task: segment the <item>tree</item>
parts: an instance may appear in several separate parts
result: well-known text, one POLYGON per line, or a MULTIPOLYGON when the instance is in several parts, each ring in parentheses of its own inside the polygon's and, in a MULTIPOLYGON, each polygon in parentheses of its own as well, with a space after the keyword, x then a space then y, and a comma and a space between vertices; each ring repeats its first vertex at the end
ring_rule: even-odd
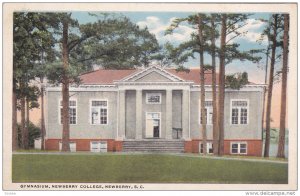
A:
POLYGON ((16 151, 18 148, 18 142, 17 125, 17 104, 16 89, 17 81, 16 83, 15 78, 13 78, 13 88, 12 105, 12 151, 16 151))
POLYGON ((147 29, 141 29, 132 23, 126 18, 105 18, 94 23, 90 23, 79 25, 77 21, 72 18, 70 13, 62 13, 58 14, 53 14, 53 21, 61 39, 58 41, 61 45, 61 54, 60 58, 63 63, 58 61, 53 63, 48 66, 47 76, 50 82, 56 84, 62 84, 62 118, 63 122, 62 145, 62 151, 69 151, 69 139, 70 135, 69 114, 69 85, 72 83, 80 83, 79 74, 92 68, 91 65, 97 64, 105 68, 121 69, 132 68, 139 66, 148 66, 152 55, 158 47, 157 41, 153 35, 149 33, 147 29))
MULTIPOLYGON (((44 39, 43 35, 48 32, 47 25, 48 23, 47 18, 45 13, 21 12, 15 12, 14 15, 14 26, 13 33, 14 37, 13 44, 14 42, 13 77, 13 100, 15 104, 18 98, 21 102, 21 108, 22 147, 27 149, 28 143, 28 137, 29 109, 37 106, 36 101, 32 100, 33 95, 29 93, 33 92, 35 93, 38 91, 32 91, 33 89, 29 85, 30 81, 35 79, 35 74, 33 70, 36 61, 38 61, 40 57, 40 53, 39 40, 44 39), (27 106, 24 105, 27 101, 27 106), (28 116, 26 121, 25 116, 28 116), (25 111, 27 107, 27 112, 25 111)), ((16 119, 16 113, 17 115, 16 107, 13 107, 13 150, 17 148, 16 119)))
POLYGON ((237 73, 229 75, 226 75, 225 78, 225 87, 232 88, 230 89, 235 89, 239 90, 241 88, 245 85, 249 83, 248 79, 248 75, 247 72, 242 72, 244 73, 237 73))
POLYGON ((44 108, 44 90, 45 92, 44 87, 44 79, 42 78, 40 78, 41 84, 41 150, 45 150, 45 138, 46 130, 45 125, 44 108))
POLYGON ((224 153, 224 110, 225 90, 225 62, 226 42, 227 22, 227 16, 226 14, 222 14, 221 19, 221 32, 220 53, 219 57, 220 61, 219 70, 219 86, 218 90, 219 94, 218 99, 218 118, 219 138, 219 146, 218 152, 219 150, 219 155, 223 155, 224 153))
POLYGON ((278 148, 277 157, 280 158, 284 158, 285 156, 284 152, 285 148, 285 134, 286 108, 286 102, 287 82, 288 62, 288 45, 289 40, 288 36, 289 32, 289 16, 288 14, 284 14, 284 28, 283 47, 283 52, 282 57, 283 55, 282 74, 282 78, 281 97, 281 102, 280 121, 280 126, 279 137, 278 148))
POLYGON ((206 120, 207 119, 205 109, 205 77, 204 58, 204 47, 203 28, 203 18, 204 16, 200 14, 198 14, 198 27, 199 45, 200 65, 200 78, 201 98, 201 107, 202 133, 202 134, 203 154, 206 155, 207 151, 206 146, 207 148, 207 142, 206 123, 207 123, 206 120))
POLYGON ((173 46, 169 41, 162 46, 161 45, 159 51, 155 54, 154 54, 152 58, 153 58, 154 62, 158 64, 159 66, 163 68, 163 67, 167 67, 171 65, 173 63, 173 59, 175 59, 176 58, 172 55, 175 55, 174 51, 174 47, 173 46))
POLYGON ((212 94, 213 114, 212 119, 213 117, 213 147, 214 145, 213 151, 215 155, 218 155, 219 153, 219 139, 218 122, 217 124, 218 120, 217 102, 216 83, 216 46, 215 44, 217 31, 215 22, 218 15, 214 14, 211 14, 210 21, 211 26, 210 27, 210 32, 211 38, 210 36, 211 46, 212 69, 211 67, 212 73, 212 94))
MULTIPOLYGON (((31 122, 29 122, 28 129, 28 146, 29 148, 33 148, 34 146, 34 140, 40 137, 40 134, 41 132, 39 127, 35 125, 31 122)), ((21 132, 20 127, 21 127, 19 123, 17 125, 17 132, 19 136, 20 139, 21 137, 21 132)), ((21 145, 21 141, 19 139, 18 144, 19 145, 21 145)))
POLYGON ((270 136, 270 130, 271 114, 272 94, 273 88, 274 74, 276 55, 276 49, 279 45, 278 36, 280 32, 281 22, 281 16, 278 14, 272 14, 270 23, 265 31, 266 32, 271 32, 270 36, 269 34, 271 45, 271 59, 269 77, 268 91, 267 98, 266 119, 266 133, 265 142, 264 153, 264 157, 269 157, 270 136), (270 28, 270 30, 267 29, 270 28))
POLYGON ((247 20, 250 14, 221 14, 221 31, 219 59, 220 64, 219 65, 219 83, 218 94, 219 92, 218 101, 218 117, 219 139, 219 155, 223 156, 224 152, 224 112, 225 90, 225 66, 231 62, 236 59, 242 61, 246 60, 256 62, 260 60, 260 57, 254 55, 252 51, 240 51, 238 48, 239 44, 235 43, 231 43, 234 39, 240 36, 242 36, 247 32, 241 32, 240 29, 247 24, 247 20))
POLYGON ((200 110, 201 118, 201 128, 202 136, 203 154, 206 155, 207 151, 206 147, 207 147, 206 119, 207 119, 205 105, 205 72, 206 66, 205 68, 204 62, 205 42, 208 40, 209 28, 207 25, 208 21, 207 15, 199 13, 197 14, 188 16, 187 18, 175 19, 169 28, 167 29, 166 34, 173 33, 174 29, 178 27, 181 22, 188 22, 188 24, 192 26, 197 30, 197 34, 191 34, 191 39, 188 41, 179 45, 177 49, 173 50, 179 55, 173 55, 176 59, 176 61, 181 63, 187 61, 189 57, 195 58, 193 57, 195 52, 199 53, 200 59, 200 85, 201 91, 200 98, 201 112, 200 110))
POLYGON ((156 59, 157 54, 160 48, 154 35, 149 32, 147 28, 141 28, 125 17, 105 17, 104 19, 100 18, 97 22, 84 24, 79 27, 81 35, 77 35, 77 40, 81 40, 79 44, 76 40, 70 42, 70 46, 73 47, 75 43, 78 43, 70 53, 70 64, 82 64, 83 71, 87 71, 91 69, 91 65, 95 64, 107 69, 130 69, 138 67, 148 67, 152 61, 156 59))
MULTIPOLYGON (((69 141, 70 133, 69 111, 69 78, 66 73, 65 75, 64 73, 62 76, 62 120, 63 124, 62 139, 62 151, 70 151, 69 141)), ((69 23, 73 22, 74 23, 76 22, 72 21, 69 14, 66 14, 62 19, 62 29, 63 27, 62 34, 62 54, 63 68, 65 74, 68 70, 69 68, 69 52, 70 48, 68 46, 68 40, 69 32, 68 34, 69 27, 69 23)))
MULTIPOLYGON (((239 31, 242 27, 246 25, 246 21, 249 15, 247 14, 221 14, 221 16, 217 15, 214 15, 214 20, 217 18, 221 23, 221 44, 220 49, 216 49, 215 44, 210 45, 206 43, 210 38, 211 43, 215 43, 217 31, 213 21, 214 28, 208 26, 208 23, 211 23, 211 16, 204 15, 203 24, 203 29, 202 29, 204 41, 200 45, 199 28, 199 21, 198 15, 192 15, 186 18, 176 19, 173 22, 167 30, 166 34, 172 33, 174 29, 178 27, 181 22, 187 22, 192 25, 198 30, 198 34, 192 33, 190 40, 180 44, 180 45, 173 50, 175 59, 172 61, 177 64, 187 61, 190 57, 195 58, 193 53, 197 53, 201 54, 201 50, 199 46, 204 45, 203 51, 212 54, 212 64, 216 65, 214 59, 217 53, 220 59, 219 76, 219 86, 218 107, 215 107, 215 111, 218 110, 218 115, 217 126, 214 127, 220 129, 215 132, 214 136, 218 135, 220 137, 216 140, 219 140, 218 150, 221 155, 223 154, 224 144, 224 115, 225 69, 225 65, 230 64, 233 60, 237 59, 242 61, 247 60, 254 61, 258 61, 259 57, 254 56, 251 51, 240 51, 238 48, 239 44, 230 42, 237 37, 246 34, 239 31), (228 35, 229 39, 225 40, 228 35), (211 36, 212 33, 215 36, 211 36)), ((213 66, 203 65, 204 69, 212 69, 213 66)), ((200 66, 201 64, 201 55, 200 56, 200 66)), ((203 88, 200 92, 204 92, 203 88)))

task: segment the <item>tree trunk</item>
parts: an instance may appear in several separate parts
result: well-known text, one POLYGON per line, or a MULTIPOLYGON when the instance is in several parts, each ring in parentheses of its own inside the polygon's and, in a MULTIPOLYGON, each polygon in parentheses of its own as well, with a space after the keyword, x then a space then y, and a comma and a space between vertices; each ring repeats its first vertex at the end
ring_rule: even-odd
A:
POLYGON ((226 33, 227 29, 226 26, 227 20, 227 16, 226 14, 222 14, 222 18, 221 37, 221 42, 220 49, 221 47, 220 56, 219 76, 219 87, 218 106, 218 111, 219 115, 218 118, 219 138, 219 154, 221 157, 224 153, 224 108, 225 88, 225 55, 226 37, 226 33))
POLYGON ((199 14, 198 17, 198 31, 199 41, 200 51, 199 49, 200 57, 200 77, 201 95, 201 111, 202 129, 202 138, 203 150, 203 154, 206 155, 207 153, 207 147, 206 124, 207 124, 206 119, 207 119, 205 111, 205 79, 204 60, 204 53, 203 34, 203 20, 201 14, 199 14))
POLYGON ((281 103, 280 122, 279 141, 278 146, 278 150, 277 157, 280 158, 284 158, 285 156, 284 152, 285 148, 285 130, 286 110, 286 102, 287 84, 287 80, 288 60, 288 44, 289 24, 289 16, 288 14, 284 14, 284 27, 283 54, 283 58, 282 77, 281 98, 281 103))
POLYGON ((18 140, 17 123, 17 106, 16 89, 16 81, 17 80, 13 79, 13 88, 12 105, 12 151, 16 151, 18 148, 18 140))
POLYGON ((43 78, 40 78, 41 84, 41 150, 45 150, 45 143, 44 139, 46 131, 45 129, 45 125, 44 110, 44 89, 43 78))
POLYGON ((25 137, 25 146, 24 144, 25 149, 29 149, 29 124, 30 120, 28 119, 30 119, 29 112, 30 108, 29 104, 30 104, 27 96, 26 98, 26 122, 24 135, 25 137))
POLYGON ((62 113, 63 121, 62 144, 62 151, 70 151, 69 140, 70 135, 69 116, 69 81, 68 77, 66 73, 68 69, 68 45, 67 47, 68 41, 68 23, 67 21, 63 21, 63 38, 62 45, 63 49, 62 53, 63 59, 63 66, 65 71, 62 80, 63 78, 62 87, 62 98, 63 96, 62 103, 62 108, 63 106, 62 113))
POLYGON ((269 157, 270 136, 270 129, 271 113, 272 95, 273 88, 274 70, 275 61, 276 49, 276 43, 277 31, 277 27, 278 15, 276 14, 272 17, 274 17, 274 22, 272 40, 272 47, 271 58, 270 71, 269 80, 268 91, 267 100, 266 119, 266 134, 264 152, 264 157, 269 157))
MULTIPOLYGON (((262 112, 261 127, 262 134, 264 131, 264 124, 265 120, 264 122, 265 116, 265 110, 266 94, 266 89, 267 91, 266 87, 264 87, 263 92, 263 105, 262 112)), ((268 67, 269 51, 269 47, 270 45, 268 44, 266 56, 266 66, 265 70, 266 68, 265 73, 265 85, 267 82, 267 75, 268 67)))
POLYGON ((215 17, 213 14, 211 17, 211 39, 212 49, 211 53, 212 61, 212 94, 213 114, 212 118, 213 122, 213 151, 215 155, 218 155, 219 153, 218 149, 219 143, 219 135, 217 125, 218 125, 217 120, 217 106, 216 87, 216 67, 215 40, 215 17))
MULTIPOLYGON (((24 93, 22 93, 20 101, 21 109, 21 148, 24 149, 25 149, 26 138, 25 137, 26 133, 24 132, 26 132, 25 128, 26 130, 25 121, 25 98, 23 94, 24 93)), ((21 92, 24 91, 24 85, 22 81, 20 85, 20 90, 21 92)))

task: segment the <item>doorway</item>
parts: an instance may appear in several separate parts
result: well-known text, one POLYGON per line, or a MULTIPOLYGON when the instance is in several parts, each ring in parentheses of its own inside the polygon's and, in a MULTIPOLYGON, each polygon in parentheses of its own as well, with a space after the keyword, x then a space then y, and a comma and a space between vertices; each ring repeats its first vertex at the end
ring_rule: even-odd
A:
POLYGON ((161 114, 158 112, 147 112, 146 115, 146 138, 160 138, 160 134, 161 120, 161 114))

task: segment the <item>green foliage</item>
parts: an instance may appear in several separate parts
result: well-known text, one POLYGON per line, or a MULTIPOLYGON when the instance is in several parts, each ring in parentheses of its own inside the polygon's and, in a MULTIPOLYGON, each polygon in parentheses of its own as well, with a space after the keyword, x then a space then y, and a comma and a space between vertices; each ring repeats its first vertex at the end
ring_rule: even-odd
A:
MULTIPOLYGON (((28 139, 29 143, 29 148, 33 148, 34 146, 34 141, 35 139, 40 137, 41 130, 40 129, 40 128, 35 125, 31 122, 30 121, 28 129, 29 133, 29 141, 28 139)), ((21 145, 21 125, 19 124, 17 124, 18 138, 18 144, 20 148, 21 145)))
POLYGON ((162 67, 166 67, 170 66, 173 62, 173 59, 177 58, 175 57, 176 53, 174 51, 175 49, 173 45, 169 42, 168 42, 162 46, 160 46, 160 50, 153 56, 153 59, 162 67))
MULTIPOLYGON (((232 40, 237 37, 245 35, 248 32, 240 32, 239 29, 246 25, 246 20, 249 16, 249 14, 227 14, 227 30, 226 35, 232 37, 227 41, 225 49, 225 65, 231 63, 232 61, 237 59, 243 61, 248 60, 256 63, 261 60, 261 57, 256 54, 259 53, 254 50, 248 51, 240 51, 239 48, 240 45, 236 43, 232 43, 232 40)), ((173 63, 177 64, 181 64, 188 61, 190 57, 191 58, 195 59, 195 53, 199 53, 200 46, 199 37, 197 33, 192 33, 189 40, 182 43, 177 47, 172 50, 173 63)), ((212 46, 210 41, 211 37, 211 31, 214 30, 216 39, 220 36, 219 30, 220 18, 220 14, 201 14, 203 21, 203 28, 204 52, 211 54, 212 50, 212 46), (212 16, 216 17, 215 18, 215 25, 216 26, 212 27, 210 21, 212 16)), ((171 34, 176 31, 180 23, 187 23, 195 29, 199 28, 198 27, 198 19, 197 14, 184 18, 176 18, 169 27, 164 34, 171 34)), ((221 50, 216 46, 215 50, 217 57, 221 50)))
POLYGON ((77 39, 79 44, 75 47, 73 52, 70 53, 70 63, 80 63, 86 66, 88 71, 90 65, 97 64, 107 69, 127 69, 142 66, 147 67, 155 57, 160 48, 154 35, 149 32, 147 28, 142 29, 125 17, 119 17, 117 18, 106 18, 103 20, 96 21, 98 22, 81 25, 79 29, 81 34, 81 38, 77 39))
POLYGON ((82 73, 84 69, 82 64, 77 64, 77 66, 71 64, 66 71, 65 69, 64 69, 61 61, 56 61, 52 63, 46 65, 45 72, 47 75, 48 82, 51 84, 58 85, 62 84, 63 82, 63 76, 65 75, 69 78, 69 82, 70 82, 77 85, 80 84, 80 80, 78 76, 82 73))
POLYGON ((181 65, 179 66, 177 66, 176 71, 177 72, 184 72, 189 73, 190 71, 191 70, 181 65))
POLYGON ((257 63, 261 60, 262 57, 256 55, 256 53, 254 50, 248 51, 241 51, 237 48, 239 48, 239 44, 235 43, 231 44, 227 44, 225 47, 225 65, 229 64, 230 63, 234 60, 239 59, 237 60, 243 61, 247 60, 252 62, 257 63))
MULTIPOLYGON (((33 79, 47 77, 49 82, 57 85, 63 82, 62 78, 64 74, 68 77, 70 82, 78 84, 80 82, 78 77, 81 73, 89 70, 96 64, 108 69, 126 69, 141 66, 147 67, 153 59, 159 59, 156 55, 160 48, 154 35, 149 32, 147 28, 143 29, 133 23, 127 17, 112 17, 106 14, 101 17, 97 14, 98 21, 94 23, 89 23, 81 25, 71 17, 71 13, 47 13, 19 12, 14 14, 14 81, 24 84, 22 89, 17 89, 19 93, 18 98, 26 95, 24 87, 33 79), (66 20, 69 25, 68 45, 69 51, 69 68, 65 71, 62 65, 62 38, 62 25, 66 20)), ((20 88, 20 85, 15 84, 16 88, 20 88)))
MULTIPOLYGON (((200 49, 200 44, 199 37, 197 33, 192 33, 190 36, 190 40, 187 41, 180 44, 175 48, 175 47, 170 51, 173 62, 174 63, 178 65, 181 65, 189 60, 189 58, 195 58, 194 54, 199 53, 200 49)), ((198 14, 194 14, 189 16, 185 18, 177 18, 173 20, 171 24, 167 29, 165 32, 165 36, 166 35, 174 33, 181 23, 186 23, 195 29, 198 29, 198 14)), ((209 15, 203 14, 201 14, 202 17, 204 22, 203 23, 203 28, 204 52, 209 52, 210 48, 211 49, 207 42, 209 39, 211 34, 210 33, 211 28, 208 24, 209 19, 209 15)))
POLYGON ((36 63, 41 60, 41 54, 44 50, 44 52, 49 51, 45 57, 45 59, 55 59, 54 51, 51 49, 54 45, 55 41, 54 36, 47 30, 51 27, 48 24, 48 18, 47 14, 43 13, 23 12, 15 12, 14 15, 13 43, 13 54, 14 76, 15 80, 24 80, 28 81, 36 77, 35 73, 33 69, 36 63))
MULTIPOLYGON (((40 91, 38 87, 36 86, 24 86, 24 87, 16 89, 16 93, 17 99, 21 99, 22 97, 26 97, 26 98, 29 102, 29 109, 38 108, 39 108, 39 104, 38 99, 40 95, 40 91)), ((17 109, 20 110, 21 108, 20 103, 17 104, 17 109)))
POLYGON ((241 73, 236 73, 231 75, 227 75, 225 78, 225 84, 227 88, 236 89, 238 90, 245 85, 249 83, 248 80, 248 74, 245 72, 241 73))

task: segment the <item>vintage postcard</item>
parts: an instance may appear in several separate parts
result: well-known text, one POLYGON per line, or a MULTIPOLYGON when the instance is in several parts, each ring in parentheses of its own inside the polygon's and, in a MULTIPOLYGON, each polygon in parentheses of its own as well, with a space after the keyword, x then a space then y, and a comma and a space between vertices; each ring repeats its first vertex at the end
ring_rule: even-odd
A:
POLYGON ((247 190, 251 194, 264 194, 264 190, 279 191, 287 195, 294 195, 297 187, 297 3, 226 3, 64 3, 3 3, 3 112, 3 191, 39 190, 187 190, 247 190))

